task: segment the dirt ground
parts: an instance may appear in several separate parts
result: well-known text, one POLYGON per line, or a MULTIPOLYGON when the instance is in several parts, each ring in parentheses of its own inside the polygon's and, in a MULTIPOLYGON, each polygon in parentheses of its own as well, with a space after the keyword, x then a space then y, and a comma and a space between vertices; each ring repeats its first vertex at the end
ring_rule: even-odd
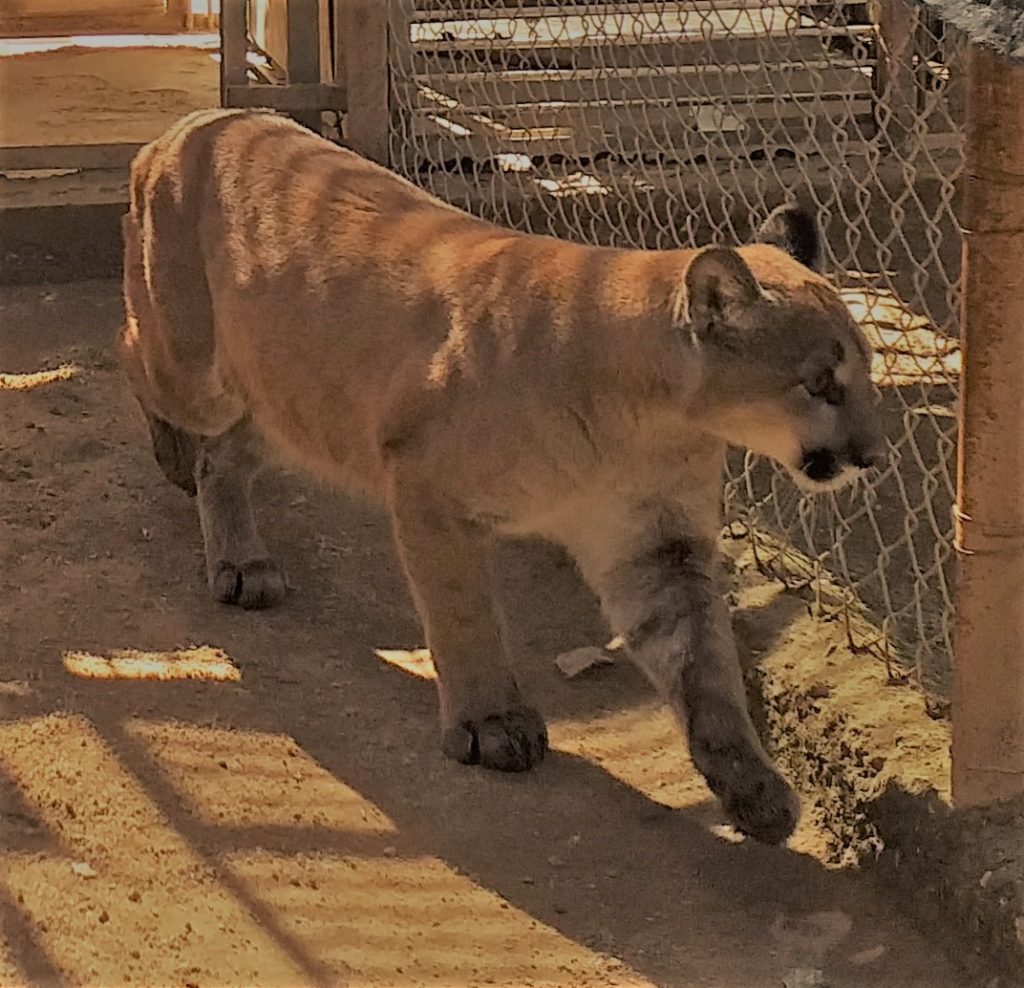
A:
POLYGON ((18 94, 16 99, 4 99, 0 120, 0 146, 56 146, 82 144, 144 143, 154 138, 181 116, 198 108, 219 105, 219 82, 215 36, 195 35, 186 36, 73 39, 71 44, 43 39, 0 39, 0 92, 18 94), (113 47, 114 41, 130 47, 113 47))
MULTIPOLYGON (((605 640, 592 600, 557 552, 516 546, 503 553, 503 586, 521 678, 549 719, 554 752, 536 773, 511 778, 445 762, 438 750, 432 684, 376 656, 378 650, 412 650, 423 643, 379 512, 291 477, 270 477, 260 499, 270 543, 282 554, 294 590, 279 611, 247 613, 215 604, 204 593, 195 505, 165 482, 150 456, 144 425, 111 357, 121 306, 115 282, 0 289, 0 958, 1 985, 296 986, 717 986, 721 988, 952 988, 974 984, 863 877, 822 864, 820 836, 807 824, 786 850, 737 841, 687 761, 679 733, 632 668, 622 661, 566 681, 551 659, 561 650, 605 640), (120 649, 160 652, 199 647, 191 671, 208 679, 137 679, 140 673, 172 675, 171 657, 107 662, 120 649)), ((774 641, 785 643, 785 620, 774 622, 774 641)))

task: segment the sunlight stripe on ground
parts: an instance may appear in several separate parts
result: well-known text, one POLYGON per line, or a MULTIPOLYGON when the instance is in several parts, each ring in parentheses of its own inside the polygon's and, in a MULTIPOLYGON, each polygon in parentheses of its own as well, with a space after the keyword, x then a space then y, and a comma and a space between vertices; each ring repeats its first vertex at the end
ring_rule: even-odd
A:
POLYGON ((436 680, 437 676, 430 649, 422 648, 408 650, 404 649, 375 649, 375 655, 384 662, 401 670, 417 678, 428 680, 436 680))
POLYGON ((303 985, 310 980, 222 884, 215 872, 168 822, 85 717, 52 715, 0 725, 0 763, 19 787, 24 798, 64 845, 64 854, 0 854, 0 873, 35 927, 40 947, 73 984, 182 984, 188 981, 226 985, 303 985), (87 863, 97 873, 92 879, 71 870, 75 861, 87 863), (217 951, 197 947, 216 938, 217 951))
POLYGON ((472 988, 478 985, 638 988, 649 983, 614 959, 586 948, 515 907, 435 857, 402 858, 394 846, 359 844, 360 853, 339 853, 329 834, 310 832, 310 826, 335 830, 343 843, 345 833, 397 837, 393 823, 373 804, 313 760, 289 736, 138 720, 126 724, 127 732, 146 746, 179 798, 188 802, 190 817, 225 826, 225 846, 229 848, 232 829, 261 828, 289 846, 283 851, 260 848, 221 852, 224 870, 297 951, 343 983, 394 988, 430 983, 472 988))
POLYGON ((189 802, 192 814, 205 821, 238 827, 327 828, 343 833, 391 835, 395 826, 373 803, 337 779, 286 735, 163 722, 135 720, 125 725, 126 732, 143 742, 180 798, 189 802))
POLYGON ((57 382, 69 380, 79 372, 79 368, 73 364, 65 364, 53 369, 27 373, 0 373, 0 391, 22 391, 57 382))
POLYGON ((228 682, 240 681, 241 673, 224 651, 215 647, 203 645, 183 650, 159 651, 141 651, 133 649, 116 650, 104 656, 82 651, 65 651, 62 656, 63 665, 68 672, 78 677, 94 679, 197 680, 228 682))
POLYGON ((400 858, 332 857, 317 855, 286 856, 255 852, 230 856, 225 864, 278 918, 289 936, 341 980, 369 988, 403 988, 426 984, 475 988, 486 985, 532 988, 640 988, 651 983, 618 960, 582 946, 432 857, 400 858))
POLYGON ((596 763, 608 772, 650 798, 671 807, 690 807, 704 804, 713 798, 700 776, 694 771, 687 755, 684 735, 666 707, 656 699, 639 706, 599 716, 589 715, 584 718, 558 721, 548 726, 553 746, 596 763))

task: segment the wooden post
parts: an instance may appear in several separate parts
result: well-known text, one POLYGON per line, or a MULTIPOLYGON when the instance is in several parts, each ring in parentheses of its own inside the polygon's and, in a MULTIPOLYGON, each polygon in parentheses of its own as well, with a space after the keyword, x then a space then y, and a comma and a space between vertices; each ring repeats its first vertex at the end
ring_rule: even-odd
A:
POLYGON ((221 57, 220 70, 221 106, 230 106, 228 93, 231 86, 245 86, 247 75, 247 0, 222 0, 220 23, 221 57))
POLYGON ((347 110, 344 123, 344 137, 347 145, 364 156, 386 166, 390 164, 391 102, 390 91, 389 38, 389 16, 394 5, 393 0, 335 0, 336 50, 345 84, 347 110))
POLYGON ((168 19, 176 30, 190 29, 191 12, 189 4, 189 0, 167 0, 166 5, 166 14, 168 19))
POLYGON ((920 12, 907 0, 881 0, 877 25, 879 48, 876 66, 876 82, 880 128, 888 145, 896 149, 906 147, 910 142, 918 115, 918 82, 913 61, 918 44, 920 25, 920 12))
POLYGON ((1024 64, 1006 59, 985 46, 973 45, 968 49, 966 71, 966 148, 963 333, 956 545, 960 554, 955 643, 953 718, 953 797, 958 806, 985 804, 1024 793, 1024 64))
MULTIPOLYGON (((287 77, 288 85, 320 83, 320 53, 321 49, 320 32, 321 23, 320 10, 320 0, 287 0, 287 77)), ((319 109, 296 111, 291 114, 296 120, 319 134, 321 130, 321 115, 319 109)))

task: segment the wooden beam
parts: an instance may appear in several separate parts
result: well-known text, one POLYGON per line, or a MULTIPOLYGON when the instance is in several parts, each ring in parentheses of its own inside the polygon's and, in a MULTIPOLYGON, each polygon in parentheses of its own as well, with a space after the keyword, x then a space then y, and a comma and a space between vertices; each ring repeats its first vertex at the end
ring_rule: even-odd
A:
POLYGON ((503 154, 518 154, 530 158, 557 154, 565 159, 592 158, 597 154, 630 155, 659 154, 671 160, 688 161, 699 155, 732 160, 755 149, 773 152, 780 149, 810 153, 835 153, 868 137, 873 129, 870 100, 786 106, 786 116, 779 117, 779 106, 770 101, 749 108, 745 116, 718 120, 713 113, 705 117, 700 106, 651 108, 643 113, 609 114, 601 107, 573 107, 561 112, 522 107, 518 119, 510 117, 507 122, 414 111, 410 125, 413 158, 435 164, 464 159, 483 161, 503 154))
POLYGON ((127 203, 129 174, 126 168, 113 169, 92 169, 67 175, 27 180, 11 180, 0 177, 0 215, 9 210, 62 206, 73 206, 127 203))
POLYGON ((76 15, 72 14, 36 15, 0 14, 0 37, 42 37, 87 34, 165 33, 180 33, 184 24, 167 10, 149 11, 143 10, 118 12, 107 14, 76 15))
MULTIPOLYGON (((425 41, 412 43, 412 67, 417 75, 449 71, 464 72, 468 66, 477 71, 506 72, 512 69, 552 70, 593 69, 614 70, 658 66, 706 65, 709 61, 718 65, 757 65, 768 61, 793 63, 821 61, 826 32, 813 28, 801 28, 773 35, 730 35, 724 32, 706 39, 698 36, 651 35, 610 40, 581 38, 575 41, 563 39, 540 43, 526 39, 503 41, 493 44, 475 39, 425 41)), ((832 30, 831 34, 848 36, 850 32, 832 30)), ((857 28, 856 33, 865 34, 865 29, 857 28)))
POLYGON ((338 84, 344 84, 345 78, 345 65, 346 55, 345 32, 342 27, 344 17, 343 8, 347 0, 330 0, 331 6, 332 61, 333 81, 338 84))
POLYGON ((318 61, 319 73, 317 82, 334 82, 332 42, 330 28, 332 0, 318 0, 318 61))
POLYGON ((345 140, 350 147, 366 157, 385 165, 390 164, 391 103, 389 53, 389 13, 394 4, 389 0, 344 0, 336 6, 336 30, 341 34, 348 109, 344 123, 345 140))
MULTIPOLYGON (((621 16, 625 6, 630 14, 645 10, 660 13, 671 13, 677 11, 716 10, 780 7, 792 8, 821 6, 820 0, 677 0, 670 2, 663 0, 650 0, 623 5, 620 0, 563 0, 545 5, 541 2, 524 0, 459 0, 458 9, 453 11, 452 0, 416 0, 416 10, 411 17, 415 20, 470 20, 482 17, 493 18, 497 12, 500 17, 560 17, 611 13, 621 16)), ((835 6, 856 6, 852 3, 835 6)))
MULTIPOLYGON (((289 0, 287 7, 287 64, 286 68, 288 83, 305 85, 318 84, 320 80, 320 0, 289 0)), ((321 129, 320 110, 309 107, 298 107, 290 111, 292 116, 301 123, 318 133, 321 129)))
POLYGON ((1024 565, 1024 404, 1021 399, 1024 358, 1020 332, 1024 321, 1024 66, 983 45, 971 44, 966 58, 966 132, 963 223, 965 228, 962 319, 963 359, 959 409, 958 480, 955 545, 959 553, 952 718, 952 783, 954 803, 962 809, 1012 799, 1024 794, 1024 583, 1018 577, 1024 565))
POLYGON ((642 67, 611 73, 603 68, 536 70, 434 72, 403 81, 402 88, 407 94, 402 104, 442 110, 448 101, 455 101, 461 110, 479 106, 512 107, 527 103, 604 101, 609 104, 631 99, 711 102, 721 97, 748 102, 780 91, 793 96, 841 92, 852 97, 870 96, 873 87, 870 76, 855 69, 823 61, 770 65, 660 65, 656 68, 642 67), (434 100, 429 93, 439 94, 434 100))
POLYGON ((231 106, 228 97, 231 87, 245 86, 247 77, 247 0, 222 0, 222 6, 220 22, 221 52, 220 77, 221 85, 221 106, 231 106))
POLYGON ((918 117, 919 86, 914 61, 920 30, 920 12, 907 0, 881 0, 878 24, 879 49, 876 72, 879 104, 878 109, 881 134, 890 147, 898 150, 907 146, 913 138, 913 129, 918 117))
POLYGON ((166 12, 165 16, 180 30, 184 30, 189 26, 191 19, 191 15, 190 0, 166 0, 166 12))
POLYGON ((344 111, 346 103, 344 87, 325 83, 295 83, 283 85, 256 85, 232 86, 228 88, 229 105, 239 107, 267 108, 289 113, 318 112, 330 110, 344 111))
POLYGON ((143 144, 97 144, 93 145, 65 145, 0 147, 0 171, 44 170, 55 169, 104 169, 127 168, 143 144))

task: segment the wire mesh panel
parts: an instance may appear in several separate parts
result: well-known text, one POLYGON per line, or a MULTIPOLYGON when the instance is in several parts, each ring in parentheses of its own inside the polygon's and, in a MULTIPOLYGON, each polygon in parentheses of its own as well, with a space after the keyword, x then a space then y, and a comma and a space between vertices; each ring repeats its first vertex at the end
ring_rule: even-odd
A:
POLYGON ((775 205, 794 197, 817 210, 827 237, 827 267, 877 351, 874 372, 882 391, 893 460, 878 482, 829 497, 802 498, 781 469, 755 456, 734 454, 727 486, 729 516, 770 555, 768 564, 815 580, 819 600, 841 609, 864 605, 881 631, 854 644, 909 662, 923 686, 942 694, 947 684, 951 656, 952 506, 954 497, 960 235, 955 216, 961 149, 959 85, 962 44, 904 0, 828 4, 788 0, 605 0, 392 0, 390 35, 392 105, 391 162, 400 172, 441 197, 486 218, 520 229, 608 245, 656 248, 742 242, 775 205))

